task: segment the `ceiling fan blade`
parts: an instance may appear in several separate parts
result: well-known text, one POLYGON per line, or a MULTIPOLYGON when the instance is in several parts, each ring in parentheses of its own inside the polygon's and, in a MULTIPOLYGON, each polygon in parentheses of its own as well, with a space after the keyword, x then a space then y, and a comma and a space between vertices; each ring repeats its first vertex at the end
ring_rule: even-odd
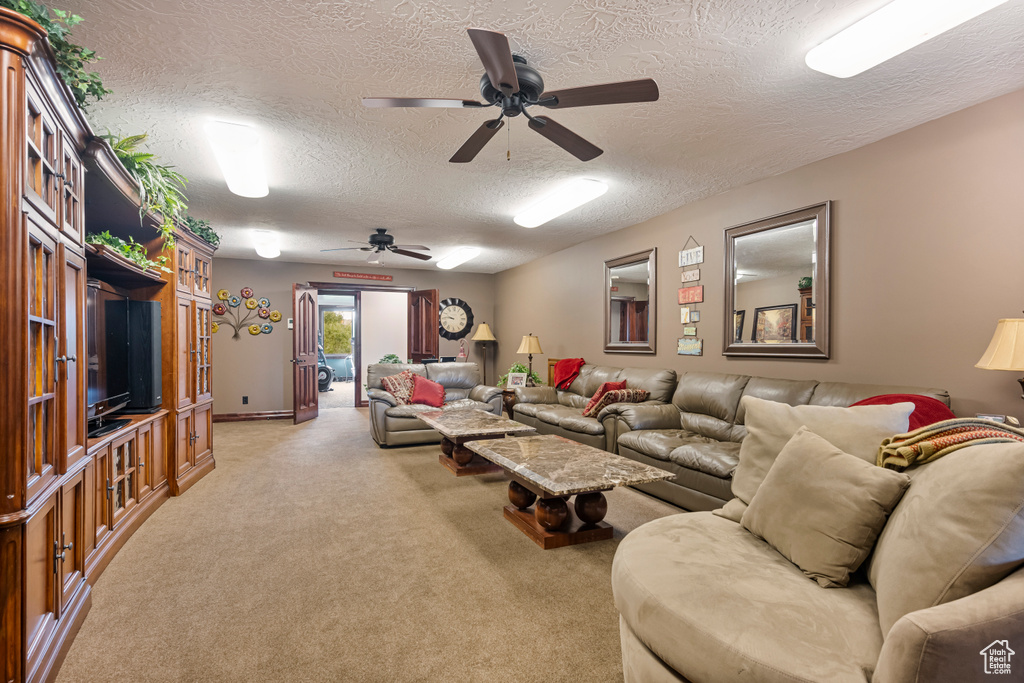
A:
POLYGON ((493 136, 504 126, 504 121, 499 118, 494 120, 484 122, 453 156, 448 160, 452 163, 465 163, 473 160, 475 157, 493 136))
POLYGON ((589 161, 602 154, 602 150, 558 123, 546 117, 541 116, 532 118, 529 123, 529 127, 582 161, 589 161))
POLYGON ((362 100, 364 106, 373 108, 406 107, 451 108, 478 108, 486 105, 474 100, 431 98, 393 98, 369 97, 362 100))
POLYGON ((431 256, 426 254, 422 254, 414 252, 396 248, 392 248, 391 251, 396 254, 411 257, 422 260, 430 260, 431 256))
POLYGON ((421 245, 393 245, 390 247, 393 251, 394 249, 417 250, 421 250, 430 251, 429 247, 421 245))
POLYGON ((343 250, 358 250, 362 248, 356 247, 346 247, 344 248, 340 248, 322 249, 319 251, 323 252, 327 252, 343 250))
POLYGON ((507 37, 502 33, 481 29, 466 29, 493 86, 507 96, 519 92, 518 80, 511 51, 507 37))
POLYGON ((643 79, 639 80, 573 88, 542 93, 541 100, 553 97, 558 101, 543 106, 556 109, 575 107, 611 104, 656 101, 659 97, 659 89, 654 79, 643 79))

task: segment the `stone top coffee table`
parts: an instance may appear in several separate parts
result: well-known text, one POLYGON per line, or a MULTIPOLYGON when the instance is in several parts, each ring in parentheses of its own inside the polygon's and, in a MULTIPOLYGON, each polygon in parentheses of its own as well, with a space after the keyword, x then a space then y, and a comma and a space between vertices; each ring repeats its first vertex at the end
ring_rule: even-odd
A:
POLYGON ((612 538, 613 528, 602 521, 607 511, 607 501, 601 492, 619 486, 647 483, 672 478, 672 473, 554 435, 538 435, 505 440, 478 440, 466 445, 468 449, 501 466, 511 478, 508 493, 512 505, 504 507, 504 517, 544 549, 555 548, 612 538), (570 512, 566 500, 574 494, 575 519, 570 512), (535 510, 528 509, 536 501, 535 510))
POLYGON ((419 419, 442 435, 441 448, 442 452, 438 461, 457 476, 475 475, 503 471, 500 466, 479 457, 472 451, 466 448, 465 443, 472 440, 502 438, 506 435, 533 434, 536 430, 532 427, 480 409, 431 411, 418 414, 419 419))

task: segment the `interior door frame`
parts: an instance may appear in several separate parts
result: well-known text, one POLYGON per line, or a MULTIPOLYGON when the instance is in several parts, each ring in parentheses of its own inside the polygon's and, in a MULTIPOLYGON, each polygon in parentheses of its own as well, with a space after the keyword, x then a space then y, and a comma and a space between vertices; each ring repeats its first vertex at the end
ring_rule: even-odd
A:
POLYGON ((359 389, 362 385, 361 361, 362 359, 361 340, 362 322, 361 291, 407 292, 415 291, 416 287, 366 284, 353 284, 330 282, 308 282, 307 286, 317 289, 317 295, 351 295, 355 297, 355 325, 353 331, 354 379, 354 407, 359 408, 368 408, 368 402, 363 400, 359 389))

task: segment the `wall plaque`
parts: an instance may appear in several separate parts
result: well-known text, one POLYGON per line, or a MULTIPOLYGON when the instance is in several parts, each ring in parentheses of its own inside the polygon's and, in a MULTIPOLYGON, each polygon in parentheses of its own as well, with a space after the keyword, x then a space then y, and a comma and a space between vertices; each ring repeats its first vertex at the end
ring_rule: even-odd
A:
POLYGON ((336 278, 342 278, 366 280, 379 281, 392 281, 394 276, 382 274, 362 273, 334 271, 333 276, 336 278))

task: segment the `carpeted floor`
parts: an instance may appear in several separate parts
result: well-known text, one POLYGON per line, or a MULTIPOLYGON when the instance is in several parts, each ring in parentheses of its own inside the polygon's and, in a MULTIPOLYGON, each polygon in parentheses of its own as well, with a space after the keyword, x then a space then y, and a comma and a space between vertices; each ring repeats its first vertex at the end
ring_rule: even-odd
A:
POLYGON ((437 462, 437 446, 379 449, 370 441, 366 410, 329 410, 316 420, 296 427, 283 420, 215 425, 216 470, 181 497, 168 500, 127 543, 96 582, 90 612, 61 669, 59 683, 149 681, 621 681, 617 616, 610 589, 610 563, 622 533, 678 509, 627 488, 610 491, 607 521, 617 529, 615 540, 544 552, 502 517, 507 485, 502 476, 455 478, 437 462))

